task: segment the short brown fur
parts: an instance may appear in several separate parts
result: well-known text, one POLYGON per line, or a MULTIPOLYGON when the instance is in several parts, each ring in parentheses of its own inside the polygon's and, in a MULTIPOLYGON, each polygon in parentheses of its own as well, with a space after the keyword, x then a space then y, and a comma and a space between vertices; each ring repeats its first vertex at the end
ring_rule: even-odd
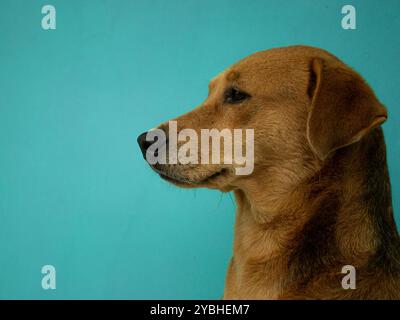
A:
MULTIPOLYGON (((162 165, 154 168, 167 180, 181 187, 204 187, 234 192, 237 205, 233 253, 227 272, 224 299, 400 299, 400 251, 399 238, 393 216, 390 186, 383 133, 380 125, 387 117, 386 110, 361 76, 328 52, 313 47, 293 46, 256 53, 240 61, 211 81, 209 96, 202 105, 177 119, 179 129, 192 128, 199 132, 203 128, 253 128, 255 132, 255 170, 250 176, 235 176, 234 165, 162 165), (238 105, 225 105, 223 95, 228 86, 235 86, 250 94, 250 98, 238 105), (357 288, 345 290, 341 284, 343 265, 353 265, 356 269, 357 288), (216 176, 211 175, 222 169, 224 173, 216 176)), ((166 123, 159 128, 168 129, 166 123)))

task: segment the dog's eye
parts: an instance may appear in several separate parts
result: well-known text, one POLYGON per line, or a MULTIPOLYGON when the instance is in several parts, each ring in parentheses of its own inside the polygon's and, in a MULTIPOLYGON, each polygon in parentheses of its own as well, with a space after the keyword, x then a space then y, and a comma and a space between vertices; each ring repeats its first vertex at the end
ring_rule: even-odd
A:
POLYGON ((249 95, 248 94, 237 89, 232 87, 233 88, 229 88, 225 93, 225 103, 233 104, 242 102, 243 101, 249 97, 249 95))

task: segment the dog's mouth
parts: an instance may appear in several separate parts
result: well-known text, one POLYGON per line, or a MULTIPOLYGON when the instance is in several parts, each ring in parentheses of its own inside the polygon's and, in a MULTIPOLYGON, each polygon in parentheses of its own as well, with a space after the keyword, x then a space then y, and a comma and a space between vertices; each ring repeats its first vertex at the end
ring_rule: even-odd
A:
POLYGON ((176 177, 175 176, 167 175, 166 173, 159 170, 155 168, 153 168, 159 175, 162 179, 176 185, 181 186, 186 186, 186 187, 202 185, 210 183, 227 174, 228 170, 224 168, 216 172, 211 174, 204 178, 198 181, 193 181, 189 179, 176 177))

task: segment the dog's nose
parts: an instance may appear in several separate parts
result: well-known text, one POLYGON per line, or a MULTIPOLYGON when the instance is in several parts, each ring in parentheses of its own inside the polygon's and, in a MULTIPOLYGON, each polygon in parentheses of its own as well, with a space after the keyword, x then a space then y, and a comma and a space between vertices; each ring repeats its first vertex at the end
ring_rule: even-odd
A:
POLYGON ((144 158, 146 158, 146 152, 149 147, 152 143, 151 141, 147 141, 146 138, 148 132, 144 132, 138 136, 137 141, 142 152, 144 158))

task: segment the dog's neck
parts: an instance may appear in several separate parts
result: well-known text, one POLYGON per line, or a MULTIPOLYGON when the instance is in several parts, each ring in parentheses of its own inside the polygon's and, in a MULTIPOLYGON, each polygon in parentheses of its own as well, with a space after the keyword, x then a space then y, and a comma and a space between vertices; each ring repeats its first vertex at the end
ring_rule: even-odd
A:
MULTIPOLYGON (((399 241, 393 217, 390 190, 390 185, 386 162, 385 146, 381 129, 376 129, 359 143, 339 151, 314 174, 300 182, 282 184, 274 191, 269 192, 269 186, 257 185, 257 192, 241 190, 234 191, 238 208, 235 227, 234 255, 227 279, 228 291, 232 293, 239 290, 237 286, 244 286, 252 290, 248 295, 257 298, 276 298, 280 295, 285 294, 285 290, 294 286, 306 286, 311 279, 321 274, 334 273, 340 274, 342 265, 350 264, 358 268, 365 266, 369 258, 384 247, 388 248, 399 241)), ((269 177, 261 177, 257 184, 261 181, 269 181, 269 177)))

